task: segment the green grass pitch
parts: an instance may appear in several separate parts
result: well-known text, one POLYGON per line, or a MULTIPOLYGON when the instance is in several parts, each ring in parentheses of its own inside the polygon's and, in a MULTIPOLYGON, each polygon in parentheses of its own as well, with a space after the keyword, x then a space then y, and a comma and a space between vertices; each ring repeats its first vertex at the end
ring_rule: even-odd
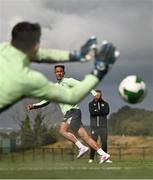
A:
POLYGON ((140 161, 127 161, 129 160, 123 161, 115 161, 111 164, 98 164, 98 162, 95 162, 91 164, 88 163, 88 159, 80 159, 78 160, 71 161, 67 160, 58 160, 52 161, 48 160, 42 161, 44 160, 24 161, 25 162, 19 161, 0 161, 0 179, 4 179, 8 178, 13 179, 27 179, 31 178, 38 179, 152 179, 153 177, 153 162, 148 160, 146 161, 138 160, 140 161))

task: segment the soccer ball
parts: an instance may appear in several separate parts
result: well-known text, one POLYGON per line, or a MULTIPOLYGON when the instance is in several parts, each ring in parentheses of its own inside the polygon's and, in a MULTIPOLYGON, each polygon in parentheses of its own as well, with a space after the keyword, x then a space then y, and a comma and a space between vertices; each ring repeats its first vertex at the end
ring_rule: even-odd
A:
POLYGON ((134 104, 138 103, 142 101, 146 95, 146 87, 145 83, 141 78, 136 75, 130 75, 126 77, 120 82, 120 83, 118 88, 119 92, 120 95, 123 100, 129 103, 134 104))

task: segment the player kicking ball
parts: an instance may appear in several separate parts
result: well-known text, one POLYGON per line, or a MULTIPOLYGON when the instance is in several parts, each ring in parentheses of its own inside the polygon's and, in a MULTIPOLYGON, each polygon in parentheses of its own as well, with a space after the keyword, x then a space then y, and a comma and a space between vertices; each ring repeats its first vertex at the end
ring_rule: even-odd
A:
MULTIPOLYGON (((91 147, 95 149, 100 156, 100 163, 102 163, 106 161, 110 156, 110 155, 104 152, 98 145, 88 134, 83 126, 81 119, 81 111, 78 105, 60 104, 59 105, 61 110, 64 116, 64 118, 62 122, 60 123, 59 128, 59 133, 68 140, 74 143, 77 147, 79 152, 77 156, 77 158, 79 158, 83 156, 89 149, 89 148, 84 145, 78 140, 74 134, 77 133, 82 140, 91 147), (73 133, 68 130, 70 129, 75 133, 73 133)), ((64 77, 65 73, 65 66, 63 65, 56 65, 54 68, 54 73, 56 77, 57 81, 57 86, 72 87, 79 83, 81 82, 73 78, 66 78, 64 77)), ((40 102, 35 104, 29 105, 27 107, 28 110, 36 109, 42 107, 43 107, 50 103, 50 102, 44 100, 40 102)))
MULTIPOLYGON (((59 127, 59 133, 64 137, 75 144, 78 148, 79 152, 77 156, 77 158, 79 158, 85 154, 88 150, 89 148, 84 145, 78 140, 74 134, 69 131, 69 128, 71 128, 75 134, 76 132, 84 142, 97 151, 97 152, 100 156, 100 163, 104 163, 105 162, 109 159, 110 155, 104 152, 98 145, 88 134, 84 128, 81 119, 81 110, 80 110, 78 105, 74 105, 62 104, 60 103, 59 105, 64 116, 64 118, 59 127)), ((54 71, 57 81, 57 86, 63 86, 72 88, 73 87, 80 83, 81 82, 77 80, 72 78, 66 78, 64 77, 65 73, 65 67, 62 65, 59 65, 55 66, 54 71)), ((106 48, 106 44, 104 45, 103 43, 103 48, 100 49, 103 54, 103 56, 96 55, 96 57, 101 58, 108 58, 106 57, 112 58, 109 53, 110 48, 111 48, 113 55, 112 53, 113 57, 115 52, 114 46, 112 50, 111 44, 109 44, 110 46, 106 48), (106 52, 107 50, 107 55, 103 52, 106 52), (105 46, 106 49, 104 49, 105 46)), ((44 100, 39 103, 33 104, 28 105, 27 108, 29 110, 35 109, 46 106, 51 102, 49 101, 44 100)), ((104 71, 105 68, 105 63, 100 63, 102 64, 98 64, 99 68, 101 67, 104 71)))

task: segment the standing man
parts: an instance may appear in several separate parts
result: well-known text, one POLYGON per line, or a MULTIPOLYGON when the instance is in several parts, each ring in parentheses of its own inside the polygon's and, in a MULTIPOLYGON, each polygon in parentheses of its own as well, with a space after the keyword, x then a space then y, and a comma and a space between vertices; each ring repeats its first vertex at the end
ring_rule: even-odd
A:
MULTIPOLYGON (((79 136, 84 142, 95 150, 97 151, 97 152, 100 156, 100 163, 102 163, 106 161, 110 156, 110 155, 104 152, 99 146, 88 134, 83 126, 81 119, 81 111, 78 105, 76 103, 75 105, 63 104, 60 103, 59 105, 62 112, 64 116, 64 118, 60 124, 59 129, 59 133, 68 140, 74 143, 77 147, 79 151, 77 158, 79 158, 85 154, 88 150, 88 147, 87 147, 80 142, 75 135, 76 134, 80 135, 79 136), (73 133, 69 131, 70 127, 73 132, 73 133)), ((57 86, 62 86, 71 88, 77 85, 77 84, 81 82, 73 78, 66 78, 64 77, 65 73, 65 66, 63 65, 56 65, 54 68, 54 73, 56 77, 57 81, 57 86)), ((28 110, 35 109, 46 106, 46 105, 50 103, 51 102, 44 101, 42 101, 36 104, 28 105, 27 108, 28 110)), ((92 91, 92 95, 93 94, 97 92, 92 91)))
MULTIPOLYGON (((109 105, 106 101, 103 100, 102 96, 102 92, 100 90, 96 90, 96 94, 93 100, 89 104, 90 120, 91 136, 96 142, 99 136, 100 136, 101 144, 102 144, 102 148, 106 153, 107 151, 107 115, 108 115, 110 110, 109 105)), ((95 151, 92 147, 90 150, 90 156, 89 163, 92 163, 94 159, 95 153, 95 151)), ((105 162, 109 163, 113 162, 109 159, 108 158, 105 162)))

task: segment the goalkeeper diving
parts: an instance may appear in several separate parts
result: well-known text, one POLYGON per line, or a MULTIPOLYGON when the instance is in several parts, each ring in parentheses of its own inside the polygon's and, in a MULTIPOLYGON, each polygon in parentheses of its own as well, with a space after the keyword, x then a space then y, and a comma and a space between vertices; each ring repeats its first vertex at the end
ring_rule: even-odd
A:
POLYGON ((113 44, 108 42, 103 43, 100 49, 95 51, 97 45, 97 41, 96 37, 92 37, 81 47, 79 51, 72 51, 74 52, 49 49, 40 49, 41 26, 37 23, 21 22, 15 25, 12 30, 11 35, 11 42, 5 42, 0 44, 0 60, 1 64, 0 69, 0 112, 4 111, 10 107, 15 103, 25 97, 35 98, 48 100, 53 102, 71 104, 75 104, 79 102, 103 79, 118 57, 118 52, 113 44), (67 62, 86 62, 92 59, 94 60, 94 67, 91 73, 85 76, 85 78, 78 84, 74 87, 70 88, 64 87, 58 87, 52 82, 48 81, 46 77, 42 74, 29 68, 30 61, 41 63, 42 62, 48 63, 67 62), (89 55, 93 49, 94 51, 94 56, 89 55))

